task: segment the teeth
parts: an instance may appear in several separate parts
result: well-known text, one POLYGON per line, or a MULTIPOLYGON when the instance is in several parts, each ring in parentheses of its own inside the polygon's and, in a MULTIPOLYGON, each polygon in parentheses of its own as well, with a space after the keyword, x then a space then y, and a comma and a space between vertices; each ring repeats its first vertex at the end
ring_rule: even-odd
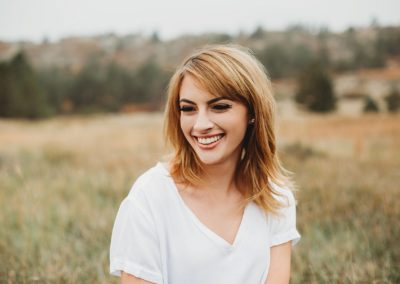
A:
POLYGON ((207 145, 217 141, 222 138, 222 135, 218 135, 216 136, 205 138, 201 138, 199 137, 197 138, 199 143, 205 145, 207 145))

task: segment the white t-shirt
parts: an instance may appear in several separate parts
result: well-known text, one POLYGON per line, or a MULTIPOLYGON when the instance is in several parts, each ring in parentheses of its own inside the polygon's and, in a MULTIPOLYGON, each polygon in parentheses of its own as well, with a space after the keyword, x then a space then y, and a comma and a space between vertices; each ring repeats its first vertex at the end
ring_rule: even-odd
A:
POLYGON ((290 191, 276 188, 286 196, 288 206, 281 209, 279 216, 264 213, 255 203, 250 203, 246 206, 238 232, 232 245, 211 230, 202 223, 183 201, 170 174, 162 164, 159 163, 137 179, 128 195, 121 204, 113 228, 110 251, 110 273, 117 276, 123 271, 153 283, 176 284, 226 284, 253 284, 264 283, 268 272, 270 256, 270 247, 290 241, 294 244, 299 240, 300 236, 296 229, 296 220, 295 203, 293 195, 290 191))

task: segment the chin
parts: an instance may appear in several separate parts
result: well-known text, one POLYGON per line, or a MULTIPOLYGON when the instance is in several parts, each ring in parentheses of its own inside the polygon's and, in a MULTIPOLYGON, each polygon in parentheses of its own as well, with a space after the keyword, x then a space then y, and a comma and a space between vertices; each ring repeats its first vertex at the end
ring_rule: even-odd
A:
POLYGON ((206 166, 211 166, 223 164, 227 160, 222 157, 216 157, 215 155, 211 156, 213 157, 201 155, 197 155, 197 156, 202 163, 206 166))
POLYGON ((202 151, 195 151, 196 155, 199 160, 206 166, 212 166, 221 165, 229 161, 230 162, 235 162, 236 160, 237 153, 229 153, 228 155, 221 153, 205 153, 202 151))
POLYGON ((208 166, 217 165, 221 163, 221 161, 212 160, 206 159, 207 160, 201 159, 200 159, 202 163, 206 166, 208 166))
POLYGON ((205 165, 209 165, 218 164, 220 161, 220 159, 216 158, 215 155, 213 157, 201 154, 199 156, 199 153, 196 153, 196 155, 199 161, 201 161, 201 163, 205 165))

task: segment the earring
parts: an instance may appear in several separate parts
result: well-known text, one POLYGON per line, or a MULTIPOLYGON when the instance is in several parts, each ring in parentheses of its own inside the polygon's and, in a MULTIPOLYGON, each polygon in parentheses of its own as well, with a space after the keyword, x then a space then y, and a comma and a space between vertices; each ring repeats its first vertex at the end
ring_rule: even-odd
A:
POLYGON ((241 160, 243 160, 245 156, 246 152, 245 148, 242 148, 241 155, 240 161, 241 160))
POLYGON ((253 118, 249 120, 248 124, 250 125, 254 124, 255 120, 254 118, 253 118))

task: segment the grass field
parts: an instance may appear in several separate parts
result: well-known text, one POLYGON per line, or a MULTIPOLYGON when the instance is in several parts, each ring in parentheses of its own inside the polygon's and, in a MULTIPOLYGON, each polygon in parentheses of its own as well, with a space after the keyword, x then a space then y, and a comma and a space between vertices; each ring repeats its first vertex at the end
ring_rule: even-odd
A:
MULTIPOLYGON (((108 253, 111 229, 120 202, 127 193, 135 178, 167 152, 162 143, 162 116, 157 114, 123 115, 57 118, 40 122, 12 121, 0 120, 0 283, 118 283, 118 279, 108 275, 108 253)), ((292 283, 400 283, 400 186, 400 116, 372 115, 360 117, 320 116, 304 116, 293 119, 282 119, 279 123, 279 143, 285 166, 295 173, 294 177, 298 185, 298 226, 302 239, 294 251, 292 265, 292 283)))

